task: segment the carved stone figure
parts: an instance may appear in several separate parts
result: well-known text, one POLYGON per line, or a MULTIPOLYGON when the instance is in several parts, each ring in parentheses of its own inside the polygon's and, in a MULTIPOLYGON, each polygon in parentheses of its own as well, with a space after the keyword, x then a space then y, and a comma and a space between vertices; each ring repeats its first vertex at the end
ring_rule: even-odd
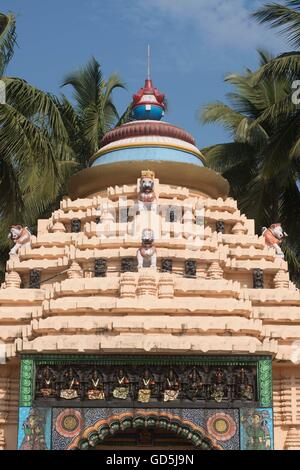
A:
POLYGON ((104 386, 102 378, 100 373, 95 369, 91 373, 88 378, 87 392, 87 396, 89 400, 103 400, 105 399, 104 386))
POLYGON ((56 394, 56 376, 53 370, 47 365, 38 373, 37 378, 38 387, 37 394, 43 397, 48 397, 55 396, 56 394))
POLYGON ((196 277, 197 271, 197 264, 195 260, 191 260, 191 259, 185 261, 185 275, 188 277, 196 277))
POLYGON ((194 367, 190 373, 189 372, 188 379, 187 389, 186 391, 187 397, 194 401, 195 400, 200 397, 204 389, 204 386, 201 375, 200 375, 195 367, 194 367))
POLYGON ((103 259, 96 259, 94 264, 95 276, 96 277, 104 277, 106 276, 107 268, 107 260, 103 259))
POLYGON ((172 273, 173 265, 172 259, 163 259, 161 262, 161 272, 166 273, 172 273))
POLYGON ((141 172, 140 184, 138 198, 138 205, 140 213, 144 209, 151 209, 156 208, 156 196, 154 190, 154 185, 155 173, 150 170, 141 172))
POLYGON ((216 223, 216 230, 219 234, 220 233, 224 234, 225 232, 225 225, 224 221, 220 220, 219 219, 216 223))
POLYGON ((258 268, 253 270, 253 288, 258 289, 263 289, 264 287, 264 277, 263 270, 262 270, 258 268))
POLYGON ((217 403, 221 403, 223 399, 227 397, 228 393, 228 390, 226 378, 225 374, 222 369, 218 368, 214 373, 212 377, 212 383, 210 387, 210 397, 214 399, 217 403))
POLYGON ((14 242, 14 247, 10 250, 10 254, 13 255, 17 254, 19 250, 22 246, 30 246, 31 236, 31 234, 28 228, 21 225, 15 225, 11 226, 10 231, 8 237, 9 238, 14 242))
POLYGON ((129 392, 129 386, 130 382, 128 377, 127 377, 126 373, 124 373, 123 369, 119 369, 116 376, 116 385, 114 389, 113 390, 113 397, 115 398, 122 399, 124 400, 128 398, 129 392))
POLYGON ((285 237, 289 236, 284 232, 280 223, 275 223, 277 224, 272 224, 269 228, 263 227, 262 231, 262 235, 264 236, 266 244, 269 247, 273 247, 275 250, 277 255, 283 257, 284 257, 284 254, 280 247, 280 245, 285 237))
POLYGON ((72 368, 70 368, 65 371, 63 375, 63 379, 60 393, 60 397, 69 400, 77 398, 79 395, 80 383, 78 375, 76 374, 72 368))
POLYGON ((142 403, 147 403, 150 401, 152 389, 155 384, 155 382, 149 370, 147 369, 146 369, 140 381, 140 387, 138 391, 138 401, 142 403))
POLYGON ((134 272, 135 270, 135 258, 122 258, 121 263, 121 272, 134 272))
POLYGON ((157 257, 156 253, 156 249, 154 245, 154 232, 150 229, 144 229, 142 235, 142 247, 138 250, 137 254, 138 266, 139 268, 146 267, 156 268, 157 257))
POLYGON ((29 282, 29 288, 35 289, 39 289, 40 287, 41 279, 41 275, 40 271, 34 269, 30 271, 29 282))
POLYGON ((177 399, 179 394, 180 388, 180 383, 178 378, 173 369, 170 369, 170 370, 164 381, 164 386, 163 401, 166 402, 173 401, 177 399))
POLYGON ((81 230, 81 223, 80 219, 73 219, 71 222, 71 232, 74 233, 79 233, 81 230))
POLYGON ((253 400, 254 396, 253 390, 253 386, 249 383, 249 380, 247 375, 247 371, 243 368, 242 368, 238 370, 236 377, 236 397, 240 399, 253 400))

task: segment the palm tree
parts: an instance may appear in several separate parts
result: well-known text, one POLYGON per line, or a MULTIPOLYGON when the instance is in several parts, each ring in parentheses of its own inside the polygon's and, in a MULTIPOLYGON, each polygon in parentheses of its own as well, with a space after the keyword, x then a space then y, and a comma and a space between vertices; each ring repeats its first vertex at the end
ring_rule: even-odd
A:
POLYGON ((105 82, 100 64, 93 57, 84 67, 77 71, 68 74, 65 78, 62 86, 72 86, 73 90, 74 106, 64 95, 60 102, 60 109, 65 125, 68 130, 76 160, 79 169, 88 167, 90 157, 99 149, 101 140, 106 132, 126 121, 130 118, 131 110, 131 106, 129 106, 121 118, 112 100, 113 91, 118 88, 125 89, 124 84, 117 74, 112 74, 105 82))
POLYGON ((0 78, 5 87, 6 99, 4 103, 0 104, 0 214, 1 218, 0 237, 0 249, 2 262, 4 253, 7 253, 8 243, 7 237, 8 227, 13 223, 18 223, 26 225, 34 225, 37 218, 51 202, 55 200, 64 182, 65 175, 70 171, 69 159, 72 160, 72 152, 68 145, 68 135, 55 99, 50 95, 39 90, 20 78, 5 76, 6 69, 13 55, 16 44, 16 24, 14 14, 5 15, 0 12, 0 78))
MULTIPOLYGON (((300 194, 298 188, 300 173, 299 147, 297 145, 300 129, 295 133, 295 126, 291 129, 287 123, 285 113, 280 113, 281 106, 286 102, 290 93, 289 82, 284 77, 262 76, 257 82, 257 73, 247 69, 243 75, 234 74, 227 77, 225 81, 235 87, 235 92, 226 94, 230 105, 219 102, 210 104, 204 107, 201 114, 201 121, 205 123, 218 122, 231 133, 232 142, 213 146, 202 150, 211 166, 222 173, 228 180, 231 186, 231 195, 238 200, 239 206, 247 216, 256 220, 257 231, 275 222, 281 222, 289 234, 287 252, 291 270, 296 273, 300 267, 295 255, 300 251, 300 228, 298 223, 300 212, 300 194)), ((260 66, 264 67, 273 60, 271 56, 260 50, 260 66)))

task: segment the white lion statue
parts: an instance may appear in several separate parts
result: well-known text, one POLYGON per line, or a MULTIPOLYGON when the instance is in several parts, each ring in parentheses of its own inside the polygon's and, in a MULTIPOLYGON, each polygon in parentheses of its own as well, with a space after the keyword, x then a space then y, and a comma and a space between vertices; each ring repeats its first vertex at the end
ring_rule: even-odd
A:
POLYGON ((8 237, 9 238, 14 242, 14 247, 11 249, 9 254, 12 255, 18 254, 19 249, 23 246, 29 246, 30 244, 31 238, 31 234, 28 228, 20 225, 14 225, 10 227, 10 231, 8 237))
POLYGON ((263 227, 262 231, 262 235, 264 236, 266 244, 269 247, 273 247, 275 250, 277 255, 283 257, 284 257, 284 253, 280 247, 280 245, 285 237, 289 236, 284 232, 280 223, 275 223, 277 224, 272 224, 269 228, 263 227))

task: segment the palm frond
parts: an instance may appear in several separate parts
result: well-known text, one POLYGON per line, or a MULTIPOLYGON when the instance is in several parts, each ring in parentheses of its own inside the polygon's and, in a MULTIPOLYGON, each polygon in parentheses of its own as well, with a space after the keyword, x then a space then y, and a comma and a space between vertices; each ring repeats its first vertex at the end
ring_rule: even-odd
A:
POLYGON ((300 47, 300 2, 297 0, 285 0, 283 5, 278 3, 268 3, 253 13, 253 17, 261 23, 268 23, 271 28, 280 28, 280 34, 284 35, 293 46, 300 47))
POLYGON ((7 16, 0 12, 0 76, 4 74, 5 69, 13 56, 16 43, 16 25, 15 16, 10 13, 7 16))

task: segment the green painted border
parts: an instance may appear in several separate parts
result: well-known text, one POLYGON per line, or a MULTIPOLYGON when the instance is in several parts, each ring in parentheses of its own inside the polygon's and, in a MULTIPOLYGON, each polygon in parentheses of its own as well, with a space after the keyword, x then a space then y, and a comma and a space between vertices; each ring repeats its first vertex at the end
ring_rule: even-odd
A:
POLYGON ((264 408, 268 408, 272 407, 273 398, 272 400, 273 393, 272 390, 272 361, 269 359, 263 359, 258 362, 258 378, 259 394, 260 406, 264 408))
POLYGON ((33 401, 34 391, 34 385, 35 381, 34 379, 35 365, 33 359, 26 358, 21 360, 20 383, 20 390, 19 407, 26 407, 31 406, 33 401))

